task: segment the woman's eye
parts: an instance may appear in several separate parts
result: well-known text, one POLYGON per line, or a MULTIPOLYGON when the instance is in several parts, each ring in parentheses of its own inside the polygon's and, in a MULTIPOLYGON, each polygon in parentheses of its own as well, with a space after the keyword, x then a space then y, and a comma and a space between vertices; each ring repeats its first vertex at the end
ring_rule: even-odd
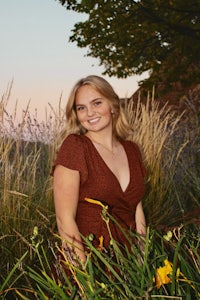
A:
POLYGON ((94 102, 95 107, 96 106, 99 106, 102 102, 103 101, 98 101, 94 102))
POLYGON ((80 106, 76 107, 77 112, 78 111, 80 111, 84 110, 84 106, 80 106))

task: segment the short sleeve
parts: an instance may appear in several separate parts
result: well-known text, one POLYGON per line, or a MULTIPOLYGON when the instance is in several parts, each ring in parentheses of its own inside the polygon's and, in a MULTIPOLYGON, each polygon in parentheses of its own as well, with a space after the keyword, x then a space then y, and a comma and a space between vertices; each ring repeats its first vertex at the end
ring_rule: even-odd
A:
POLYGON ((70 169, 79 171, 81 180, 81 184, 85 182, 88 176, 88 171, 87 164, 85 156, 85 149, 82 141, 79 135, 73 134, 72 134, 67 137, 66 137, 61 146, 58 152, 54 163, 53 166, 51 174, 53 177, 54 170, 57 165, 61 165, 65 167, 70 169))

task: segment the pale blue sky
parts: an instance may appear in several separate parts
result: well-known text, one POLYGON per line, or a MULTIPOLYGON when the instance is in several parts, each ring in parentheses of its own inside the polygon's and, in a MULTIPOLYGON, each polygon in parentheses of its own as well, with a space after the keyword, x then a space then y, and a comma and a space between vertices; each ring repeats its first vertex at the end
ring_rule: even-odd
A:
MULTIPOLYGON (((78 48, 76 44, 67 42, 74 23, 84 18, 79 14, 67 11, 58 1, 52 0, 0 0, 0 96, 2 96, 11 80, 14 79, 14 84, 10 100, 14 104, 18 98, 19 109, 24 108, 31 98, 31 108, 37 108, 40 112, 45 111, 48 101, 53 107, 57 107, 61 93, 63 93, 62 103, 64 107, 71 88, 78 79, 84 76, 91 74, 101 75, 103 68, 98 66, 98 59, 89 58, 84 56, 88 50, 78 48)), ((112 85, 120 97, 130 96, 137 88, 138 76, 134 76, 124 79, 111 78, 104 76, 112 85)))

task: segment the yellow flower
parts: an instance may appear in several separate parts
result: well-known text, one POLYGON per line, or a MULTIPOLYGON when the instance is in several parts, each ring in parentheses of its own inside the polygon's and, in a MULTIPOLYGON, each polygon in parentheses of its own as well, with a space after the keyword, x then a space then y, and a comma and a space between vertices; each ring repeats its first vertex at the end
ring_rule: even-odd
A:
POLYGON ((171 240, 173 233, 172 235, 172 231, 168 231, 166 235, 163 236, 164 239, 168 241, 170 241, 170 238, 171 240))
MULTIPOLYGON (((173 266, 171 262, 170 263, 167 259, 165 260, 164 261, 164 266, 162 267, 157 268, 156 273, 156 278, 153 277, 153 282, 156 282, 156 286, 158 290, 163 284, 167 284, 171 282, 171 278, 167 276, 170 275, 172 275, 172 268, 173 266)), ((179 281, 186 282, 195 290, 196 290, 195 287, 190 280, 188 280, 180 270, 180 268, 177 268, 176 275, 176 280, 179 281)), ((198 296, 200 296, 200 294, 198 291, 198 296)))
POLYGON ((165 266, 157 268, 156 273, 156 286, 158 289, 162 286, 161 285, 170 283, 172 278, 168 277, 168 275, 172 275, 172 263, 170 263, 167 259, 165 260, 164 261, 165 266))
POLYGON ((98 250, 102 251, 103 247, 103 244, 104 238, 105 237, 101 236, 100 235, 99 240, 98 250))
POLYGON ((89 198, 85 198, 86 201, 90 203, 96 204, 102 206, 104 208, 105 208, 105 204, 104 206, 101 201, 89 198))

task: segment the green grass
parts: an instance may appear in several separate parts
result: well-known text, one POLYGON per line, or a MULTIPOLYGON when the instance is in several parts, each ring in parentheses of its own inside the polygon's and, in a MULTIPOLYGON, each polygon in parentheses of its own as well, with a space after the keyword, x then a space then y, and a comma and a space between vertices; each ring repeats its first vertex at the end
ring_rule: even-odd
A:
POLYGON ((192 231, 188 228, 184 227, 178 227, 173 230, 169 241, 158 231, 148 229, 143 253, 139 247, 140 237, 135 234, 136 244, 131 246, 131 252, 126 248, 119 247, 114 240, 110 248, 112 255, 100 251, 93 247, 89 240, 85 239, 89 250, 87 261, 79 267, 72 265, 65 258, 65 254, 57 247, 57 261, 53 252, 47 256, 45 241, 39 233, 32 236, 32 244, 37 260, 32 266, 23 263, 24 257, 16 264, 1 288, 2 296, 9 296, 18 295, 19 299, 130 299, 198 299, 200 289, 199 274, 200 262, 199 245, 200 241, 197 234, 199 229, 194 227, 192 231), (172 264, 172 272, 167 275, 170 279, 169 284, 162 284, 159 288, 156 284, 156 272, 158 268, 163 267, 165 259, 172 264), (15 272, 21 263, 22 264, 20 272, 15 272), (20 281, 23 277, 23 284, 20 285, 20 281))
POLYGON ((60 102, 57 112, 50 105, 45 121, 37 122, 37 116, 29 113, 29 105, 22 113, 22 118, 19 123, 17 116, 17 105, 11 115, 7 111, 10 89, 3 95, 0 105, 0 232, 0 298, 5 299, 193 299, 198 299, 200 290, 199 226, 195 222, 195 209, 199 206, 200 184, 200 153, 199 144, 200 135, 199 112, 193 108, 193 102, 198 100, 196 95, 190 95, 188 110, 184 115, 177 115, 167 106, 160 109, 154 99, 148 98, 146 105, 140 102, 134 103, 126 103, 125 108, 129 119, 134 129, 134 134, 130 138, 140 145, 148 172, 147 191, 144 200, 144 206, 148 227, 144 253, 139 249, 140 237, 132 233, 137 243, 131 246, 131 253, 127 248, 121 249, 114 240, 110 250, 111 254, 99 251, 93 247, 89 239, 86 239, 89 253, 87 262, 79 268, 71 265, 64 257, 62 263, 58 263, 56 257, 62 257, 59 247, 60 241, 57 234, 53 201, 52 182, 50 172, 56 149, 59 142, 58 137, 64 123, 64 115, 60 102), (170 282, 157 289, 155 280, 157 268, 163 267, 165 258, 172 263, 173 271, 170 275, 170 282), (55 275, 55 261, 59 272, 59 281, 55 275), (193 210, 192 217, 187 213, 193 210))

